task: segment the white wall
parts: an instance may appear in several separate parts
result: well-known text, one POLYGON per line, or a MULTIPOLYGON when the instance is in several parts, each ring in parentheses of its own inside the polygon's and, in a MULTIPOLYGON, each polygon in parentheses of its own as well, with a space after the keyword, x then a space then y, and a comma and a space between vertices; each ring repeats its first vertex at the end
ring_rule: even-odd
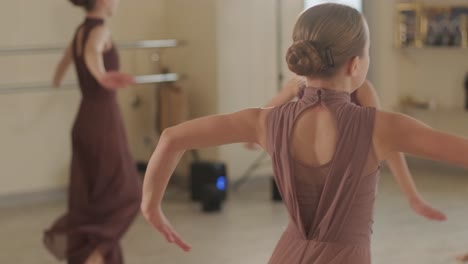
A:
MULTIPOLYGON (((217 36, 218 68, 218 108, 220 113, 227 113, 237 111, 244 108, 262 106, 277 92, 277 36, 275 14, 275 1, 253 0, 218 0, 217 5, 217 36)), ((231 145, 220 148, 219 159, 228 162, 229 176, 233 179, 237 179, 259 153, 245 150, 242 145, 231 145)))

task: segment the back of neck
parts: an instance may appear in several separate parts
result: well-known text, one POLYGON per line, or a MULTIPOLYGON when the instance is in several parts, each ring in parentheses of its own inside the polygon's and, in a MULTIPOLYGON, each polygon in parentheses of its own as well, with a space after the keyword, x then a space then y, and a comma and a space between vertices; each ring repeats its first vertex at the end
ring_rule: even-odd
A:
POLYGON ((340 92, 352 93, 353 89, 352 90, 351 80, 336 77, 327 79, 323 78, 315 78, 307 77, 306 79, 307 81, 306 86, 309 87, 333 90, 340 92))

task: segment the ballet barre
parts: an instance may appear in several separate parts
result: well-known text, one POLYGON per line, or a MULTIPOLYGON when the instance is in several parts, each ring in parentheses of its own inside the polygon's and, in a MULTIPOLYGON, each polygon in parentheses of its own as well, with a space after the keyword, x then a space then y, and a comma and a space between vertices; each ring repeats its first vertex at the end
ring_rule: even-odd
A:
MULTIPOLYGON (((44 45, 42 46, 34 46, 12 47, 8 47, 0 48, 0 56, 17 55, 45 54, 50 53, 57 53, 62 51, 66 49, 67 45, 44 45)), ((144 40, 132 42, 128 42, 116 43, 116 46, 120 49, 157 49, 178 47, 179 46, 184 45, 184 42, 173 39, 166 39, 164 40, 144 40)))
POLYGON ((168 73, 164 74, 160 74, 148 75, 136 76, 134 81, 138 84, 160 83, 171 82, 175 82, 181 79, 181 78, 178 74, 174 73, 168 73))
MULTIPOLYGON (((49 54, 62 52, 68 46, 64 45, 36 45, 38 46, 6 47, 0 48, 0 56, 30 55, 49 54)), ((174 39, 164 39, 160 40, 144 40, 129 42, 119 42, 115 44, 120 50, 143 49, 153 49, 158 50, 168 48, 172 48, 185 45, 185 42, 174 39)), ((37 82, 33 83, 18 83, 0 84, 0 94, 6 94, 32 92, 41 92, 54 90, 51 83, 45 82, 37 82)), ((176 73, 165 73, 163 74, 157 74, 137 76, 135 78, 136 84, 166 83, 169 82, 175 82, 181 79, 180 75, 176 73)), ((63 90, 74 89, 79 85, 75 82, 66 82, 57 90, 63 90)))
MULTIPOLYGON (((35 92, 45 92, 55 90, 59 91, 62 90, 76 89, 78 87, 78 83, 74 82, 64 82, 60 88, 53 88, 51 83, 37 83, 15 84, 0 84, 0 94, 28 93, 35 92)), ((179 74, 173 73, 167 73, 165 74, 161 74, 145 75, 135 76, 135 80, 136 84, 143 84, 160 83, 175 82, 181 80, 182 78, 179 74)))

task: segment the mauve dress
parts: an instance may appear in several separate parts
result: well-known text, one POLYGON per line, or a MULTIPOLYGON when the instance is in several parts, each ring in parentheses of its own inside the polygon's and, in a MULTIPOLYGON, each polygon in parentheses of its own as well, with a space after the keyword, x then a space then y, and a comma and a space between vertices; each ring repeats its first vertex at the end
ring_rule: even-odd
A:
POLYGON ((372 230, 374 205, 380 165, 375 154, 372 141, 376 108, 362 107, 352 102, 350 97, 358 98, 347 93, 324 89, 306 88, 299 94, 300 100, 273 108, 267 119, 268 135, 267 151, 272 156, 275 179, 289 215, 289 224, 280 239, 270 259, 269 264, 371 264, 370 241, 372 230), (297 160, 291 154, 291 139, 294 126, 301 114, 320 104, 327 108, 335 119, 337 127, 337 145, 332 159, 329 163, 316 167, 308 166, 297 160))
MULTIPOLYGON (((48 249, 59 259, 65 259, 71 264, 82 264, 93 251, 98 249, 104 257, 106 264, 120 264, 124 262, 119 242, 139 211, 141 196, 141 180, 136 169, 135 163, 128 148, 126 135, 115 92, 102 87, 88 70, 84 60, 83 51, 92 29, 103 24, 103 20, 88 17, 78 29, 73 42, 73 57, 82 95, 82 99, 72 131, 72 155, 68 205, 68 212, 56 221, 51 228, 46 231, 44 237, 44 242, 48 249), (77 37, 81 30, 82 38, 77 37), (76 51, 80 46, 82 52, 76 51), (76 44, 81 40, 81 45, 76 44)), ((117 50, 113 47, 102 55, 106 71, 119 71, 119 59, 117 50)))

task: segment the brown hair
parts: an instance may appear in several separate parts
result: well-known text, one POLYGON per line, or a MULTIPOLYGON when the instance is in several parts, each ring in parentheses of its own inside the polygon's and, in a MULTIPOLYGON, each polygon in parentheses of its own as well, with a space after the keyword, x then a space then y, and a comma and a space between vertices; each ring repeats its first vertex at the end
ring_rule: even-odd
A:
POLYGON ((364 17, 355 9, 348 6, 337 4, 321 4, 308 9, 301 14, 296 23, 293 34, 293 45, 287 50, 286 60, 291 71, 301 76, 328 77, 335 75, 338 69, 342 66, 350 59, 356 56, 362 56, 368 36, 367 37, 366 23, 364 17))
POLYGON ((97 0, 68 0, 72 3, 77 6, 80 6, 84 8, 88 11, 92 11, 94 8, 96 4, 97 0))

